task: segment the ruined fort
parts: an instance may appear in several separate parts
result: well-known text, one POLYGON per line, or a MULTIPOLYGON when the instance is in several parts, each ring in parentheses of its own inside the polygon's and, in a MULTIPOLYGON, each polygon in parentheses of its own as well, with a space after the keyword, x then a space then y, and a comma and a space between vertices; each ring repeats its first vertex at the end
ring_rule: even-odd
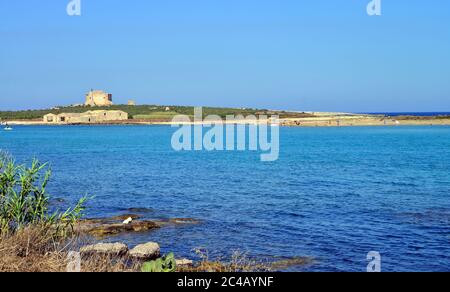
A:
POLYGON ((85 105, 88 106, 109 106, 113 105, 112 98, 112 94, 110 94, 100 90, 91 90, 90 92, 86 94, 86 98, 85 105))
MULTIPOLYGON (((43 118, 44 123, 53 124, 78 124, 101 123, 116 121, 128 120, 128 113, 118 110, 91 110, 81 113, 64 113, 56 114, 52 113, 46 114, 43 118)), ((86 94, 86 98, 84 106, 89 107, 102 107, 109 106, 113 105, 112 94, 110 94, 100 90, 92 90, 86 94)))

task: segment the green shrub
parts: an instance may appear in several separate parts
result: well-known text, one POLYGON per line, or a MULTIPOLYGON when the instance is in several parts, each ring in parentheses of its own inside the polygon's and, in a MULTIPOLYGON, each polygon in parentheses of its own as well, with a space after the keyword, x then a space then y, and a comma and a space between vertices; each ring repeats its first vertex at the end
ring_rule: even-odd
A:
POLYGON ((142 267, 142 272, 175 272, 176 270, 176 263, 175 258, 173 253, 171 253, 166 256, 153 261, 147 262, 144 263, 142 267))
MULTIPOLYGON (((90 107, 86 106, 70 107, 60 107, 52 109, 31 110, 13 111, 0 111, 0 120, 27 120, 31 119, 42 120, 44 115, 51 113, 55 114, 68 113, 81 113, 90 110, 121 110, 128 113, 129 119, 138 118, 160 119, 165 118, 171 119, 174 115, 181 114, 191 116, 194 114, 194 107, 190 106, 169 106, 170 110, 169 112, 165 111, 167 106, 155 105, 138 105, 134 106, 122 105, 114 105, 107 107, 90 107)), ((204 116, 211 115, 218 115, 224 118, 228 115, 237 115, 241 114, 245 116, 258 113, 270 114, 268 110, 262 109, 249 109, 229 108, 207 107, 203 107, 203 112, 204 116)), ((296 113, 292 113, 301 116, 304 114, 296 113)))
POLYGON ((87 198, 83 197, 73 208, 69 208, 64 212, 49 213, 49 201, 50 197, 46 189, 51 175, 51 171, 46 164, 41 164, 37 159, 33 160, 31 166, 17 165, 10 156, 0 151, 0 234, 7 234, 31 225, 42 225, 52 229, 58 235, 64 236, 68 232, 73 230, 74 223, 83 215, 87 198))

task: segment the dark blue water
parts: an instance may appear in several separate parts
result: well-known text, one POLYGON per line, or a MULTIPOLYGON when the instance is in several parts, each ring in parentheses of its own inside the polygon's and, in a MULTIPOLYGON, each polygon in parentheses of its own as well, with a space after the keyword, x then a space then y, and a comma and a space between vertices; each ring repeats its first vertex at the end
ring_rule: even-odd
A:
POLYGON ((164 228, 160 230, 121 238, 131 244, 154 240, 160 242, 164 252, 175 251, 178 256, 193 257, 192 248, 206 247, 212 256, 228 254, 233 250, 246 251, 251 256, 263 259, 303 256, 310 256, 316 258, 316 264, 295 270, 328 271, 366 271, 366 256, 369 251, 379 251, 382 256, 382 270, 387 271, 450 271, 450 127, 281 128, 281 158, 275 163, 261 163, 257 152, 173 152, 169 141, 174 128, 159 126, 111 126, 69 127, 16 127, 13 132, 0 132, 0 148, 8 151, 20 161, 28 161, 33 156, 51 162, 54 175, 49 190, 54 197, 65 198, 69 204, 85 194, 96 195, 91 203, 88 216, 95 217, 114 215, 132 207, 145 207, 154 210, 146 215, 152 218, 187 217, 202 219, 202 224, 164 228))

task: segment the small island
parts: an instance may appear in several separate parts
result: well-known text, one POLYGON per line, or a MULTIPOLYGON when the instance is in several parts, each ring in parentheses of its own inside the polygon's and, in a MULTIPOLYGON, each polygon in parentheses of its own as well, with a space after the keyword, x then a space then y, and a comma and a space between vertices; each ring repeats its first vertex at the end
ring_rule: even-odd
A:
MULTIPOLYGON (((48 109, 12 111, 0 111, 0 122, 12 125, 74 125, 83 124, 87 125, 106 124, 133 125, 170 125, 173 118, 178 115, 194 116, 194 106, 137 105, 135 101, 130 99, 127 104, 113 104, 113 95, 101 90, 91 90, 86 94, 84 103, 67 106, 58 106, 48 109)), ((388 126, 411 125, 450 125, 450 116, 437 114, 425 115, 395 114, 397 115, 351 113, 321 112, 274 110, 265 109, 247 108, 203 107, 203 116, 216 115, 224 119, 229 115, 246 117, 250 115, 271 117, 275 115, 280 117, 280 125, 296 127, 333 127, 356 126, 388 126)))

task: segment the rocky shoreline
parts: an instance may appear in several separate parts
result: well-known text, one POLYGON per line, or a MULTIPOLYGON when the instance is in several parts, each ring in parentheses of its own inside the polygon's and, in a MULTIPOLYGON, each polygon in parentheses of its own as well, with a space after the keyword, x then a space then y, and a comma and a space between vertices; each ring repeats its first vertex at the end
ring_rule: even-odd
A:
MULTIPOLYGON (((82 257, 93 257, 97 256, 102 257, 107 257, 119 259, 119 258, 128 260, 128 261, 136 263, 137 262, 142 264, 143 262, 155 260, 161 258, 161 253, 159 244, 155 242, 149 242, 138 245, 130 249, 125 243, 117 242, 112 243, 99 243, 90 245, 82 246, 80 249, 80 253, 82 257)), ((183 258, 184 259, 176 259, 175 261, 177 268, 188 267, 192 267, 195 263, 191 260, 183 258)))
MULTIPOLYGON (((150 220, 146 219, 141 215, 132 213, 114 216, 107 218, 97 218, 80 220, 74 227, 74 230, 81 235, 87 235, 93 239, 93 243, 81 246, 79 249, 81 256, 86 258, 105 257, 118 261, 129 263, 130 266, 136 265, 140 266, 145 262, 158 260, 163 257, 160 246, 157 242, 145 242, 137 245, 131 248, 124 242, 115 242, 110 240, 121 234, 146 232, 170 226, 201 224, 201 221, 193 218, 177 218, 150 220), (106 238, 108 242, 103 242, 106 238)), ((211 260, 200 255, 201 260, 196 262, 190 259, 184 258, 176 258, 175 260, 177 271, 194 272, 212 271, 217 272, 242 271, 276 271, 289 269, 291 267, 312 265, 315 259, 308 257, 297 257, 280 259, 269 262, 262 262, 251 260, 241 255, 237 263, 233 262, 227 263, 211 260)), ((138 208, 132 208, 127 211, 146 211, 138 208)))
POLYGON ((74 230, 82 234, 88 234, 97 237, 101 237, 117 235, 124 233, 137 232, 144 232, 161 228, 165 226, 174 225, 199 224, 201 221, 190 218, 174 218, 162 220, 163 219, 153 220, 143 220, 141 215, 133 214, 127 214, 108 218, 103 218, 87 219, 81 220, 74 226, 74 230))

